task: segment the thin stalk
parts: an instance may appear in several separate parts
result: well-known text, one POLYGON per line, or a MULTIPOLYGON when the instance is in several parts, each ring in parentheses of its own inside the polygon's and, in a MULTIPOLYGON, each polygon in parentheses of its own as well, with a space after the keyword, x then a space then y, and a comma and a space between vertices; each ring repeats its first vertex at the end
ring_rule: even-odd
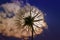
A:
POLYGON ((33 26, 31 26, 32 28, 32 39, 30 40, 33 40, 33 26))

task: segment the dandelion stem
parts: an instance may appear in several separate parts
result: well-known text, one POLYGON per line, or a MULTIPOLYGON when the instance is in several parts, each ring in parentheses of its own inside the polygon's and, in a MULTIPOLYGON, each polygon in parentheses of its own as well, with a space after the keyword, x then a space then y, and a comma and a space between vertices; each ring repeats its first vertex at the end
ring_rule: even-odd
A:
POLYGON ((31 25, 32 29, 32 40, 33 40, 33 32, 34 28, 33 30, 33 25, 31 25))

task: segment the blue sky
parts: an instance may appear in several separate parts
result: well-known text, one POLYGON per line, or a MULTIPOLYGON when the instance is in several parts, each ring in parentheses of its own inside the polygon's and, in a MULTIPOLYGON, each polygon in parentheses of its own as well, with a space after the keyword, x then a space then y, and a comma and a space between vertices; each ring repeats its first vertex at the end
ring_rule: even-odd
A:
MULTIPOLYGON (((40 35, 39 36, 35 38, 35 40, 39 40, 41 38, 41 40, 60 40, 60 0, 28 0, 28 4, 29 2, 32 6, 33 5, 37 7, 47 14, 45 17, 45 19, 48 25, 48 30, 47 31, 43 31, 45 32, 43 34, 46 36, 42 37, 42 39, 40 35)), ((12 2, 9 0, 0 0, 0 5, 5 3, 8 2, 12 2)), ((25 1, 26 0, 24 0, 24 1, 25 1)))

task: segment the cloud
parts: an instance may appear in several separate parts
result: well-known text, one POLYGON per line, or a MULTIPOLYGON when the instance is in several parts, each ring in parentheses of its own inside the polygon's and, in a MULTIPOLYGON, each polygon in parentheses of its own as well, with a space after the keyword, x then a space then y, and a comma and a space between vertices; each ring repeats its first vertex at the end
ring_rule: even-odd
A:
POLYGON ((42 29, 43 27, 46 28, 46 22, 44 21, 44 15, 43 15, 43 12, 41 12, 42 11, 37 8, 35 6, 32 6, 28 4, 28 5, 25 5, 24 7, 21 7, 21 5, 19 4, 19 2, 16 3, 15 1, 14 3, 6 3, 6 4, 3 4, 1 5, 2 8, 1 10, 2 10, 2 12, 0 12, 0 15, 2 15, 0 16, 0 21, 2 21, 2 24, 0 24, 0 33, 3 33, 3 35, 5 35, 5 36, 14 36, 14 37, 22 38, 22 37, 28 37, 28 36, 31 36, 33 34, 31 33, 31 29, 29 29, 29 32, 27 31, 28 30, 28 26, 26 26, 24 28, 22 28, 24 23, 24 19, 23 18, 28 17, 30 15, 30 7, 32 7, 32 12, 31 12, 33 16, 32 17, 34 17, 35 16, 34 20, 36 21, 34 24, 37 24, 32 27, 33 27, 36 33, 36 34, 34 33, 35 36, 36 34, 41 34, 43 30, 43 29, 42 29), (36 20, 42 19, 42 21, 38 22, 36 20), (18 22, 15 21, 15 20, 18 20, 18 22), (16 26, 16 23, 19 24, 16 26), (5 12, 3 12, 3 8, 5 12), (5 19, 4 17, 6 17, 5 19), (1 17, 1 16, 3 16, 1 17), (40 16, 38 17, 38 16, 40 16), (18 17, 20 17, 18 18, 18 17), (19 19, 19 18, 21 18, 19 19), (39 14, 39 15, 38 15, 39 14), (35 15, 36 15, 36 16, 35 15), (37 22, 37 23, 36 22, 37 22), (40 25, 41 24, 41 25, 40 25))

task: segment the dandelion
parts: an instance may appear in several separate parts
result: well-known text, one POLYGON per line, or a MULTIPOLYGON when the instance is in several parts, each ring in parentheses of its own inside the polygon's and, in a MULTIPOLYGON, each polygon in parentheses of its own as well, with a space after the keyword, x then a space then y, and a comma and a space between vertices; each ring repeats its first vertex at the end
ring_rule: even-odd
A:
POLYGON ((39 34, 41 34, 43 30, 43 28, 46 28, 46 24, 44 20, 44 16, 42 12, 42 11, 37 8, 33 6, 28 5, 26 6, 20 10, 19 11, 17 14, 17 18, 16 23, 18 27, 21 31, 21 33, 25 33, 26 31, 26 34, 22 36, 28 36, 26 37, 31 36, 32 36, 32 40, 33 40, 33 36, 39 34), (22 31, 22 29, 23 29, 23 30, 22 31))

